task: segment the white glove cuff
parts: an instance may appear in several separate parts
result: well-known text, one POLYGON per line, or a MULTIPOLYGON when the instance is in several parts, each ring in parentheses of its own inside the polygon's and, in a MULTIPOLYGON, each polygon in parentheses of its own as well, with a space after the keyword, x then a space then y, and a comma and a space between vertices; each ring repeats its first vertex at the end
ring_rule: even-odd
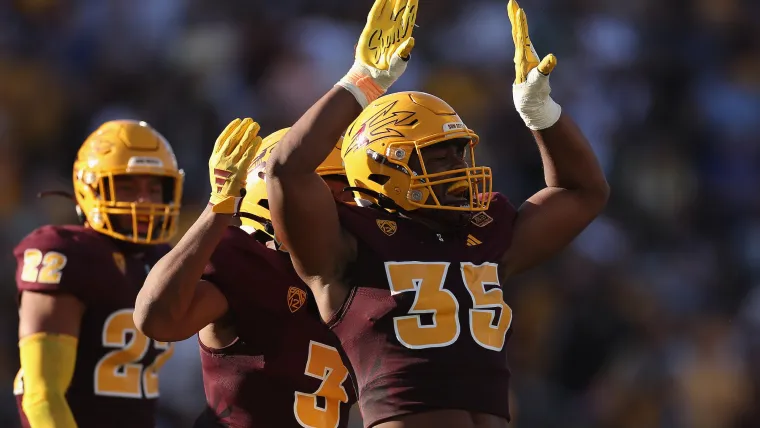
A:
POLYGON ((388 86, 383 86, 376 78, 381 72, 365 65, 358 61, 355 62, 349 71, 336 85, 344 88, 353 94, 357 101, 362 107, 362 109, 366 108, 368 104, 383 95, 387 90, 388 86))
POLYGON ((402 75, 406 68, 409 57, 402 59, 397 53, 391 58, 388 70, 380 70, 365 64, 357 59, 349 71, 336 85, 344 88, 353 94, 359 104, 364 108, 370 103, 385 94, 392 84, 402 75))
POLYGON ((550 127, 558 121, 561 114, 561 107, 550 97, 551 89, 549 83, 549 77, 540 73, 537 69, 533 69, 528 75, 526 82, 513 85, 513 99, 516 109, 520 115, 527 127, 532 130, 542 130, 550 127))

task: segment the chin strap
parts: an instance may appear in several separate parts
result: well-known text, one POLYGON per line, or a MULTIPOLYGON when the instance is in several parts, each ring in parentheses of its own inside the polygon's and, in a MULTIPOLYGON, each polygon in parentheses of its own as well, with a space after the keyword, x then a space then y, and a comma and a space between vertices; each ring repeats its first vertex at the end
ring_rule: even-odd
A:
POLYGON ((345 192, 349 191, 367 195, 376 199, 377 203, 371 205, 394 214, 408 216, 409 212, 398 205, 394 200, 387 196, 376 191, 360 187, 346 187, 342 190, 345 192))
POLYGON ((76 201, 76 200, 73 194, 69 192, 60 190, 52 190, 48 191, 44 191, 40 192, 35 196, 40 199, 50 196, 56 196, 63 197, 72 201, 76 201))
POLYGON ((263 225, 266 233, 270 235, 274 235, 274 229, 272 225, 271 221, 259 216, 254 215, 246 212, 238 212, 234 214, 234 217, 246 218, 257 222, 263 225))

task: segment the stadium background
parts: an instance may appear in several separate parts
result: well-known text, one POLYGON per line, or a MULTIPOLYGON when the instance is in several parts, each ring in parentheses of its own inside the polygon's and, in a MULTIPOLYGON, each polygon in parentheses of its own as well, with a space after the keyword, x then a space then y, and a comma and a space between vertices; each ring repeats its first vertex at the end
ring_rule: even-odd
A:
MULTIPOLYGON (((760 3, 753 0, 523 0, 538 53, 555 52, 560 62, 552 79, 555 99, 577 120, 592 143, 612 184, 612 197, 607 211, 554 262, 504 285, 515 316, 509 353, 514 372, 515 427, 674 427, 760 427, 760 167, 760 3)), ((207 157, 218 133, 232 117, 253 116, 267 133, 288 125, 349 68, 353 47, 372 1, 367 0, 6 0, 0 1, 0 256, 0 386, 0 427, 16 426, 11 384, 17 366, 16 315, 11 247, 39 224, 76 221, 71 203, 60 200, 35 200, 37 190, 69 188, 71 167, 76 148, 99 123, 114 118, 146 119, 169 139, 187 176, 183 213, 186 228, 205 204, 208 193, 207 157)), ((409 69, 393 90, 425 90, 446 99, 482 137, 477 159, 495 168, 496 188, 518 203, 543 186, 539 154, 512 106, 513 52, 504 0, 421 0, 417 45, 409 69)), ((162 373, 162 427, 190 427, 203 402, 195 341, 183 342, 162 373)))

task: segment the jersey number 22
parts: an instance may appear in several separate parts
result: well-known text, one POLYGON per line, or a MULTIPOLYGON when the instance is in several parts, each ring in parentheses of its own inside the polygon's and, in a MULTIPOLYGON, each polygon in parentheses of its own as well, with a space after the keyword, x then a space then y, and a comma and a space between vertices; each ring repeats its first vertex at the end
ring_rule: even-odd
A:
POLYGON ((105 321, 102 334, 102 343, 103 347, 118 348, 103 356, 95 366, 94 375, 94 390, 96 395, 130 398, 155 398, 159 396, 158 372, 163 365, 173 354, 173 344, 165 342, 153 341, 138 331, 133 322, 132 309, 123 309, 114 312, 105 321), (145 367, 140 362, 147 352, 152 342, 156 349, 161 351, 150 365, 145 367))

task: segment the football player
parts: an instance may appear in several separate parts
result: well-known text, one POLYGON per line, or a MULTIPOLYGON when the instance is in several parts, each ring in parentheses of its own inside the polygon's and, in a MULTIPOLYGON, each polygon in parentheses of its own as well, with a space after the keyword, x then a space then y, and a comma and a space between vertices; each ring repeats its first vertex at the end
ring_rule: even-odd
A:
POLYGON ((20 299, 19 320, 19 349, 21 366, 14 384, 23 427, 90 428, 154 428, 156 399, 159 395, 159 370, 172 354, 173 344, 150 339, 136 330, 132 317, 135 298, 151 266, 169 250, 167 243, 176 233, 183 182, 183 174, 167 141, 145 122, 121 120, 104 123, 85 140, 78 153, 73 170, 74 196, 83 225, 43 226, 25 237, 14 250, 18 265, 16 279, 20 299))
MULTIPOLYGON (((173 250, 155 265, 137 299, 135 317, 138 328, 150 337, 165 341, 183 340, 198 333, 205 389, 208 407, 196 423, 195 427, 303 427, 326 428, 345 427, 355 393, 338 349, 338 341, 321 320, 306 286, 295 273, 287 253, 278 251, 270 221, 263 170, 273 150, 287 129, 279 130, 262 141, 257 135, 260 126, 250 119, 234 120, 220 136, 209 162, 212 190, 211 203, 173 250), (241 211, 243 227, 233 226, 233 213, 241 211), (245 196, 241 199, 241 189, 246 189, 245 196)), ((339 193, 346 186, 339 145, 334 145, 332 153, 316 170, 339 193)))
POLYGON ((524 12, 512 1, 507 5, 515 43, 517 76, 513 90, 515 106, 537 141, 543 161, 547 185, 516 211, 502 195, 491 192, 491 169, 474 165, 474 151, 479 139, 447 103, 427 93, 407 92, 382 96, 404 70, 414 43, 412 32, 417 12, 418 0, 376 0, 357 45, 355 63, 346 76, 295 123, 267 165, 267 185, 273 225, 290 252, 295 268, 314 293, 321 315, 339 338, 356 375, 364 426, 389 428, 506 427, 509 419, 508 400, 508 371, 505 346, 513 314, 503 299, 502 286, 512 275, 536 265, 563 248, 596 217, 606 204, 609 187, 589 144, 572 121, 549 96, 548 76, 557 62, 552 54, 540 61, 530 44, 524 12), (336 204, 314 170, 333 148, 331 142, 347 128, 342 151, 347 176, 359 205, 336 204))

